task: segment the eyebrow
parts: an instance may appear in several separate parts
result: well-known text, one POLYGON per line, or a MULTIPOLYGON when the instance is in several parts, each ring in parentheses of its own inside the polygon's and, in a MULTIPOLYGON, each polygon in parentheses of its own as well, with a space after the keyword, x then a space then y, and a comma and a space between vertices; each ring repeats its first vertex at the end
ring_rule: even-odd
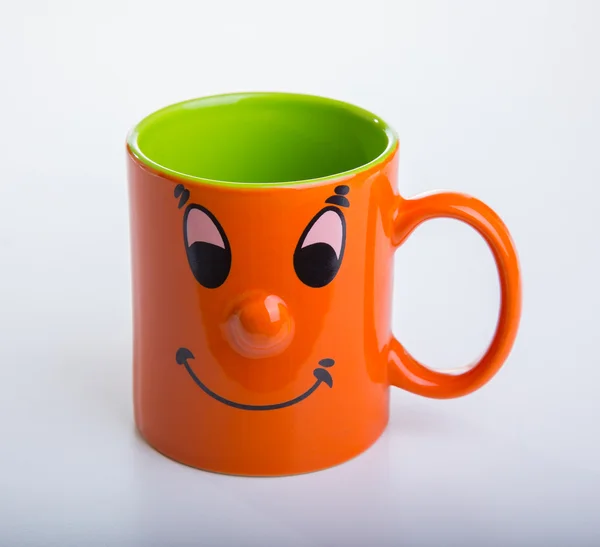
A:
POLYGON ((348 185, 340 185, 335 187, 334 191, 335 195, 329 197, 325 202, 326 203, 334 204, 343 207, 350 207, 350 202, 345 196, 349 193, 350 189, 348 185))
POLYGON ((190 196, 190 191, 185 188, 183 184, 178 184, 174 190, 174 194, 175 198, 180 198, 178 206, 179 210, 185 205, 188 200, 190 196))

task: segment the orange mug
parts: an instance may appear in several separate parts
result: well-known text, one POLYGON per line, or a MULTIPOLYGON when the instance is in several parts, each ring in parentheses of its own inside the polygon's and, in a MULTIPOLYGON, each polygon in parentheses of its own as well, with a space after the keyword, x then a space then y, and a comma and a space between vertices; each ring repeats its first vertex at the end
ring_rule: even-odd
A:
POLYGON ((520 276, 516 251, 506 226, 490 208, 468 195, 443 192, 405 200, 397 192, 398 138, 381 118, 350 104, 320 97, 282 93, 241 93, 202 98, 173 105, 145 117, 130 133, 127 140, 131 223, 134 329, 134 403, 136 426, 149 444, 168 457, 194 467, 222 473, 261 476, 296 474, 327 468, 359 455, 380 437, 388 422, 390 385, 435 399, 463 396, 488 383, 506 359, 514 341, 520 317, 520 276), (417 362, 391 334, 391 301, 394 251, 421 222, 445 216, 467 222, 485 238, 494 256, 500 278, 501 308, 495 335, 485 355, 469 370, 457 376, 434 371, 417 362))

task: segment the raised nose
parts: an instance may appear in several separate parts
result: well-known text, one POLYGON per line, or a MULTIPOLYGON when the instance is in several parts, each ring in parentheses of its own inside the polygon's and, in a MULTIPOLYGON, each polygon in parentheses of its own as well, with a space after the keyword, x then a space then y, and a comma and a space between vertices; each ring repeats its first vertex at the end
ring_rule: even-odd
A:
POLYGON ((273 356, 283 352, 289 345, 293 337, 294 323, 285 302, 280 298, 274 295, 259 294, 244 299, 233 311, 227 320, 225 326, 225 335, 232 348, 241 355, 250 358, 259 358, 273 356))

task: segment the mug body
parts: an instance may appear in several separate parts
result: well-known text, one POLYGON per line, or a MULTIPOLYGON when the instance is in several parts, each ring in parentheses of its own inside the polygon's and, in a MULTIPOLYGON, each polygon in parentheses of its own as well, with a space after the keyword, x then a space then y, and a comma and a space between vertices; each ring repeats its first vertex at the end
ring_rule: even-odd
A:
POLYGON ((391 313, 393 212, 398 206, 396 179, 398 142, 391 130, 378 117, 346 103, 304 95, 253 93, 204 98, 175 105, 149 116, 134 128, 127 141, 131 223, 134 330, 134 404, 136 425, 147 442, 169 458, 206 470, 243 475, 281 475, 308 472, 338 464, 364 451, 382 434, 388 419, 389 393, 388 364, 391 313))

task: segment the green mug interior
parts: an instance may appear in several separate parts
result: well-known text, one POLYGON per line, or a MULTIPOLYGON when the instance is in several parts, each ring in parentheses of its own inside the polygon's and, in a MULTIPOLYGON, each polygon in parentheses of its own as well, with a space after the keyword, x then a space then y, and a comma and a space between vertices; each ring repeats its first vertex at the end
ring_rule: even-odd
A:
POLYGON ((301 183, 334 178, 363 170, 383 161, 395 148, 396 136, 386 123, 372 113, 350 104, 316 96, 281 93, 239 93, 195 99, 169 106, 146 117, 128 135, 128 144, 131 152, 139 161, 160 172, 203 182, 224 183, 282 184, 301 183))

